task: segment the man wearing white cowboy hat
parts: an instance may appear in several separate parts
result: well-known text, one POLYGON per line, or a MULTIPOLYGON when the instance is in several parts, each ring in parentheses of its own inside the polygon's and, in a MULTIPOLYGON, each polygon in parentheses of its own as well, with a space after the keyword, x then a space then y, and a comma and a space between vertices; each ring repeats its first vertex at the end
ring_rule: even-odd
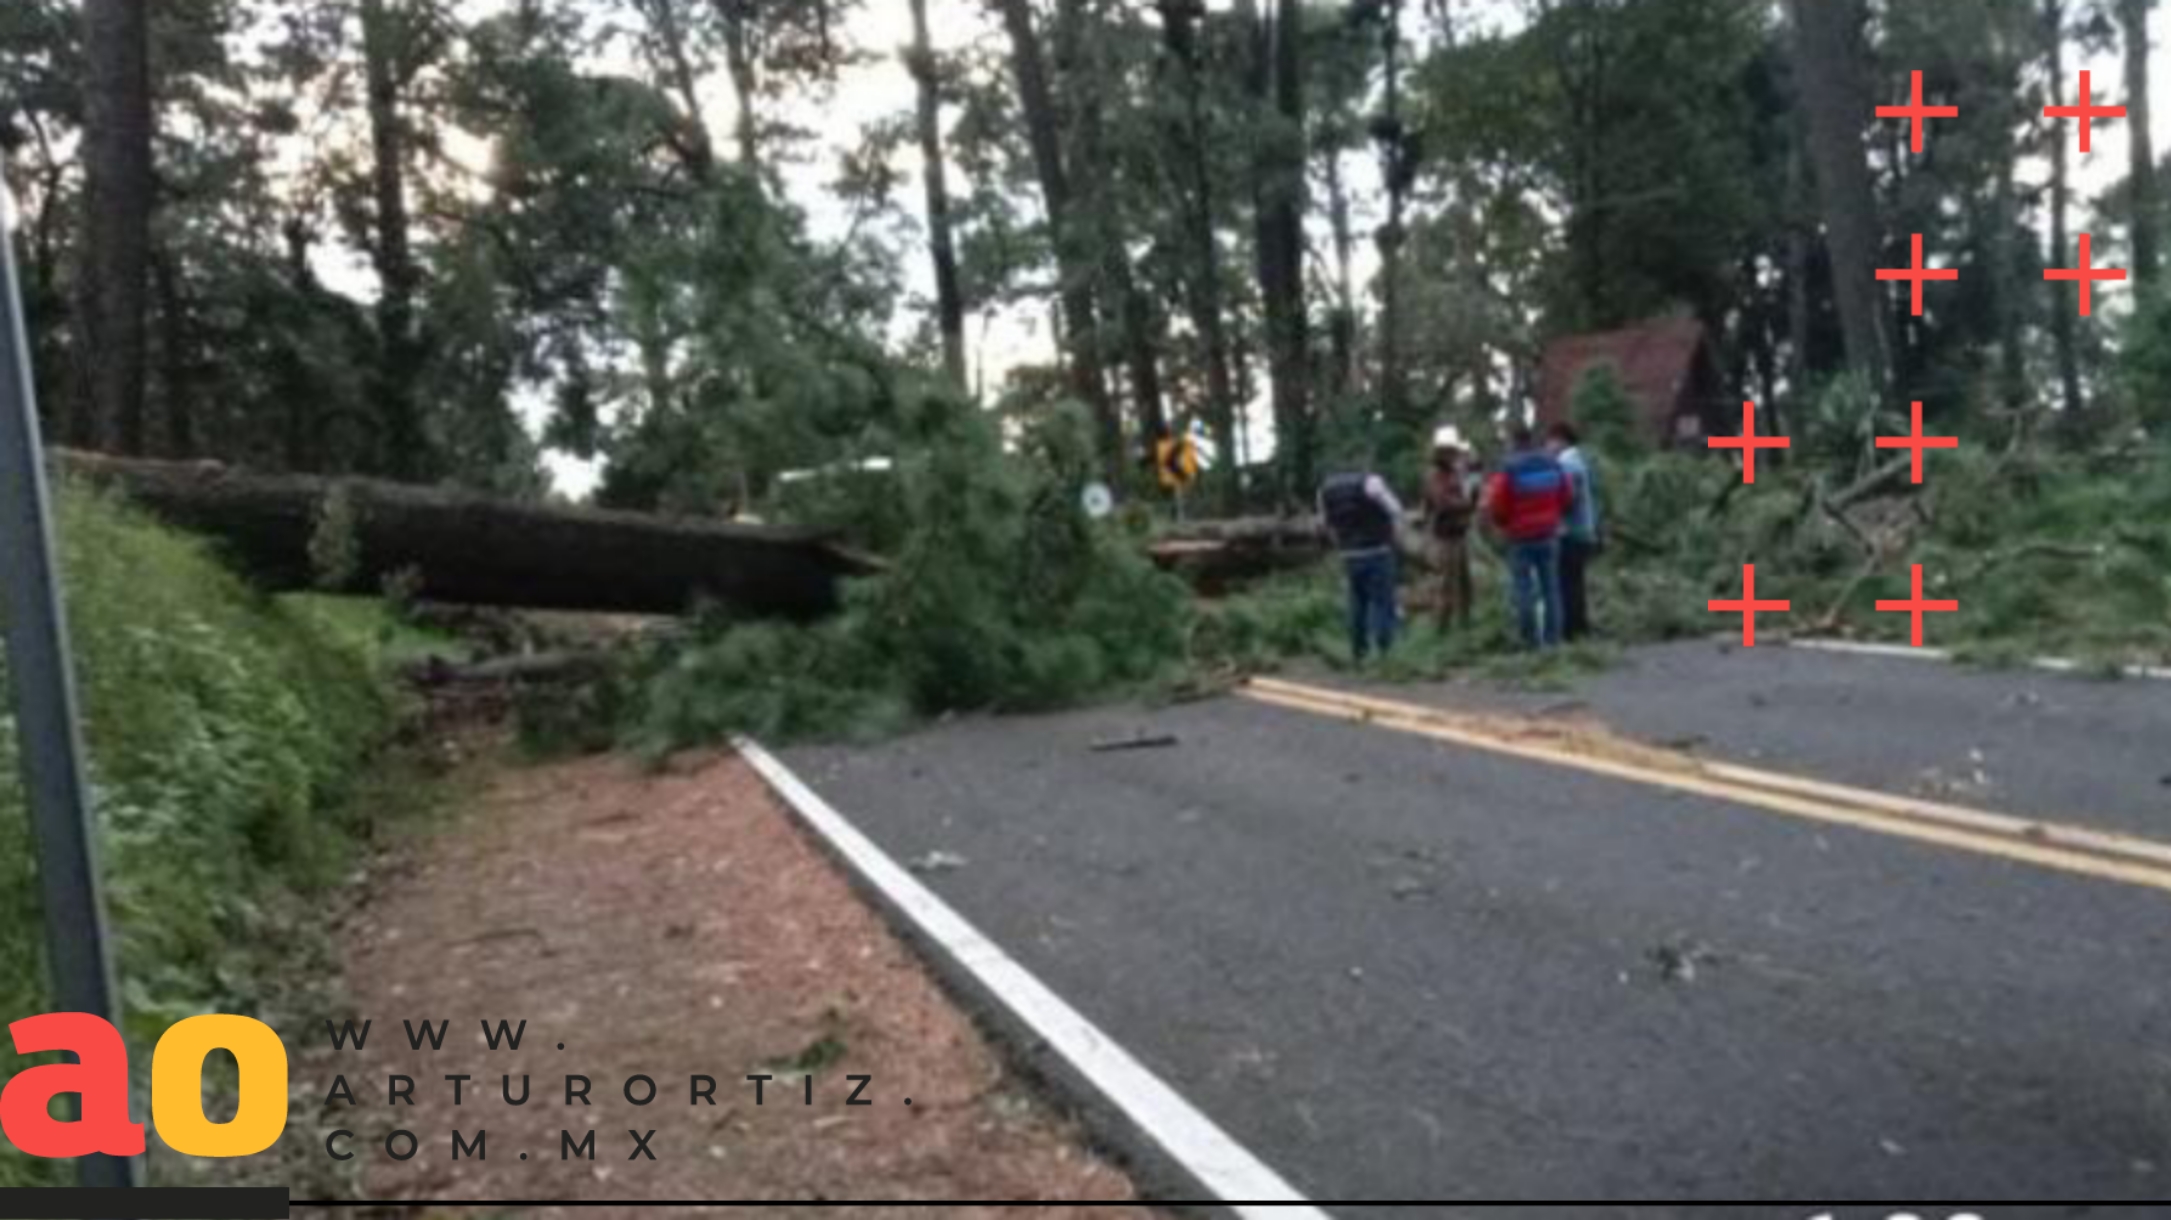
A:
POLYGON ((1425 505, 1430 546, 1435 569, 1440 575, 1438 611, 1443 629, 1468 616, 1474 602, 1468 541, 1477 506, 1468 463, 1468 450, 1460 429, 1450 423, 1435 430, 1431 465, 1425 487, 1425 505))

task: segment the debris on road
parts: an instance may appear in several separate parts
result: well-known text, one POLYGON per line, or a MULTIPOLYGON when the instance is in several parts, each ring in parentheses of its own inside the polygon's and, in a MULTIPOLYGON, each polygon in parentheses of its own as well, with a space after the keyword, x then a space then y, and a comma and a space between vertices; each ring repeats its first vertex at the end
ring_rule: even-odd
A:
POLYGON ((966 866, 969 862, 964 856, 942 850, 932 850, 909 862, 908 866, 912 871, 927 874, 955 871, 966 866))
POLYGON ((1180 739, 1172 734, 1142 734, 1129 737, 1108 739, 1094 742, 1089 748, 1093 753, 1109 753, 1142 750, 1171 748, 1180 744, 1180 739))
POLYGON ((1677 943, 1667 942, 1654 947, 1646 955, 1658 967, 1662 981, 1670 983, 1691 984, 1695 982, 1699 966, 1714 965, 1720 963, 1721 957, 1708 946, 1692 939, 1683 939, 1677 943))

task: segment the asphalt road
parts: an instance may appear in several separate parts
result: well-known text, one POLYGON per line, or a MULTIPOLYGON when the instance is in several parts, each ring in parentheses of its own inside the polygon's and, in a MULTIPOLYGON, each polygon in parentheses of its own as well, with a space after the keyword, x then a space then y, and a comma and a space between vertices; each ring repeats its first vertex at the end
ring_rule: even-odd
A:
MULTIPOLYGON (((2171 681, 2091 679, 2026 668, 1985 670, 1901 657, 1864 656, 1773 646, 1745 650, 1730 642, 1698 641, 1635 650, 1623 663, 1564 692, 1506 690, 1478 683, 1386 688, 1394 697, 1449 706, 1497 707, 1533 713, 1596 716, 1619 732, 1658 744, 1836 781, 2171 840, 2171 681)), ((1322 685, 1355 685, 1322 677, 1322 685)))
MULTIPOLYGON (((1238 700, 1160 710, 1114 709, 1047 718, 960 722, 872 750, 799 750, 786 761, 881 845, 907 862, 941 850, 966 861, 923 880, 1300 1189, 1322 1199, 2145 1201, 2171 1198, 2171 894, 1785 816, 1238 700), (1141 731, 1175 734, 1175 748, 1099 755, 1092 742, 1141 731)), ((1965 760, 1990 774, 1984 804, 2145 832, 2167 828, 2171 686, 1957 673, 1933 665, 1695 646, 1648 653, 1574 697, 1653 739, 1694 735, 1702 752, 1918 792, 1922 770, 1965 760)), ((1526 700, 1500 691, 1444 688, 1393 693, 1468 704, 1526 700)))

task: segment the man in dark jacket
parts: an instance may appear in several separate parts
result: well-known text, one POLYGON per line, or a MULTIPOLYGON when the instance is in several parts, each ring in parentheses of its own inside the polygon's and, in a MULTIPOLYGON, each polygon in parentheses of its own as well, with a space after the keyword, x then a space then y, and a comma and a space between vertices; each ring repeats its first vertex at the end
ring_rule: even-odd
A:
POLYGON ((1564 607, 1560 573, 1560 551, 1563 523, 1573 505, 1573 484, 1559 463, 1536 444, 1530 427, 1517 422, 1510 431, 1511 452, 1489 483, 1487 501, 1491 519, 1506 541, 1516 615, 1525 642, 1535 649, 1561 644, 1564 631, 1564 607))
POLYGON ((1404 514, 1403 507, 1379 476, 1371 473, 1344 473, 1328 477, 1318 493, 1318 513, 1344 563, 1348 581, 1353 658, 1360 662, 1375 652, 1383 654, 1391 647, 1397 630, 1398 565, 1397 541, 1404 514))

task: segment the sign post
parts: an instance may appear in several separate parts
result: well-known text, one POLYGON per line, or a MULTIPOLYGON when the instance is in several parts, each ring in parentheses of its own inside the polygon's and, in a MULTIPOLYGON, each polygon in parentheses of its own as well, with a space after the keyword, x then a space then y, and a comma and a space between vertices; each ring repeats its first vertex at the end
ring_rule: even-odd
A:
MULTIPOLYGON (((5 623, 6 668, 12 689, 20 762, 36 852, 49 965, 58 1010, 93 1014, 119 1026, 116 992, 99 886, 72 676, 27 341, 13 247, 15 220, 13 199, 0 186, 0 617, 5 623)), ((133 1160, 101 1154, 79 1159, 81 1184, 91 1187, 134 1186, 133 1160)))

